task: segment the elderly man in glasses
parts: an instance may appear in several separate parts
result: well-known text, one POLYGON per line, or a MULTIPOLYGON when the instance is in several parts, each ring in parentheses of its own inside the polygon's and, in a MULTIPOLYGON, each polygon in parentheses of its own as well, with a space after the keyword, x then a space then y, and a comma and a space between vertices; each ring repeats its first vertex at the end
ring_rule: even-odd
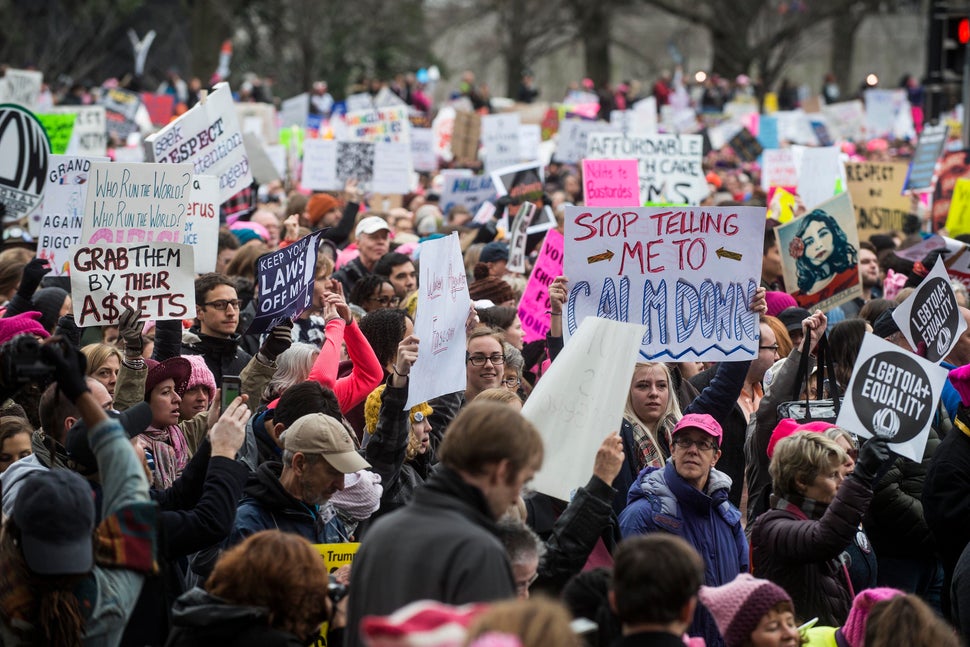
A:
POLYGON ((238 376, 253 357, 239 346, 241 337, 236 331, 239 320, 241 304, 233 280, 223 274, 210 273, 200 276, 195 283, 197 324, 189 330, 190 336, 183 337, 182 355, 202 355, 207 366, 213 374, 217 385, 221 385, 224 375, 238 376))
MULTIPOLYGON (((722 428, 709 414, 688 414, 681 419, 672 431, 671 457, 663 468, 647 467, 629 490, 628 504, 619 517, 623 538, 654 532, 666 532, 680 536, 693 546, 705 560, 705 584, 711 587, 730 583, 739 573, 749 571, 748 546, 742 527, 740 511, 728 499, 731 482, 730 477, 714 468, 721 455, 722 428)), ((709 646, 724 644, 713 618, 703 607, 699 606, 688 634, 704 638, 709 646)))

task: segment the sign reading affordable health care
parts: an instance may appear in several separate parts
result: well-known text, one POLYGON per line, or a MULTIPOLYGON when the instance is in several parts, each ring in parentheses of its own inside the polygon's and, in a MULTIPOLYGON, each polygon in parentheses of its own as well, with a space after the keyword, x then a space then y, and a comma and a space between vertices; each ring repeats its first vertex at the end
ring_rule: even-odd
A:
POLYGON ((171 124, 145 139, 146 159, 150 161, 169 163, 189 163, 194 166, 193 175, 214 175, 219 178, 220 202, 224 202, 250 184, 254 180, 228 83, 219 83, 204 103, 199 103, 171 124))
POLYGON ((594 316, 648 326, 639 352, 643 359, 729 361, 749 360, 758 354, 759 316, 748 307, 760 282, 764 209, 752 207, 679 207, 622 209, 566 207, 564 272, 571 282, 565 311, 564 334, 573 335, 585 317, 594 316))

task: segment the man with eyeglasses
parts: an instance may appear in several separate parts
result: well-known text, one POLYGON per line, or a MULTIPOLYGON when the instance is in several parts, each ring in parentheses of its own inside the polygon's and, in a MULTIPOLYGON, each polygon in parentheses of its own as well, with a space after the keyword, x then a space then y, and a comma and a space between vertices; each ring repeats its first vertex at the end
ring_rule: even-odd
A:
MULTIPOLYGON (((741 523, 741 513, 728 499, 732 479, 714 467, 721 455, 722 428, 709 414, 688 414, 679 421, 672 431, 671 457, 663 468, 645 468, 629 491, 629 503, 619 517, 621 532, 624 538, 655 532, 666 532, 680 536, 691 544, 705 560, 705 585, 718 586, 731 582, 739 573, 749 571, 748 546, 741 523)), ((697 608, 688 635, 704 637, 708 645, 724 645, 713 617, 702 607, 697 608)))
POLYGON ((208 367, 213 374, 217 385, 222 385, 223 375, 239 375, 253 357, 239 346, 241 337, 236 331, 239 321, 241 302, 238 298, 234 282, 227 276, 216 273, 208 273, 199 277, 195 283, 196 304, 197 308, 196 317, 198 323, 188 331, 195 337, 191 341, 183 340, 182 355, 202 355, 208 367))

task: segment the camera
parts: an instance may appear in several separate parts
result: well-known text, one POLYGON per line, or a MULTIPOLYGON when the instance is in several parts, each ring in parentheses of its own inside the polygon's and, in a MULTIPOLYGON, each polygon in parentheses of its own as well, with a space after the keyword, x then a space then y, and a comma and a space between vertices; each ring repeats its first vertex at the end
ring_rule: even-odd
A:
POLYGON ((16 390, 29 383, 38 383, 45 385, 53 379, 55 370, 53 366, 43 360, 41 356, 41 344, 33 335, 20 335, 0 345, 0 385, 6 390, 16 390))
POLYGON ((349 591, 349 586, 344 584, 339 583, 334 575, 330 574, 327 590, 327 594, 329 598, 334 605, 338 604, 342 599, 348 595, 349 591))

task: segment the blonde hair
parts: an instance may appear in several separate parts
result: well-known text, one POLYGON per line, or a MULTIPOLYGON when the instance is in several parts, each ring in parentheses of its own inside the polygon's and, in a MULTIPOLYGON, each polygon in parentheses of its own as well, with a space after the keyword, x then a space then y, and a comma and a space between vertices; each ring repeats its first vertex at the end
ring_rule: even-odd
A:
POLYGON ((802 431, 782 439, 776 445, 769 467, 774 493, 781 496, 802 495, 801 486, 812 483, 816 477, 825 470, 843 465, 848 459, 845 450, 834 441, 820 433, 808 431, 802 431))
POLYGON ((91 377, 101 366, 105 364, 110 357, 114 356, 118 358, 120 363, 123 359, 121 351, 116 347, 112 345, 104 343, 93 343, 85 346, 80 350, 87 360, 87 367, 86 374, 91 377))
MULTIPOLYGON (((681 418, 682 414, 679 402, 674 385, 672 374, 666 363, 660 362, 638 362, 635 364, 633 380, 631 380, 631 389, 636 376, 636 372, 642 368, 660 368, 663 372, 668 385, 668 397, 666 409, 662 413, 656 426, 658 430, 666 423, 676 424, 681 418)), ((627 411, 633 412, 631 395, 628 391, 627 404, 627 411)), ((641 420, 641 424, 648 426, 641 420)))
POLYGON ((489 633, 512 634, 518 638, 522 647, 543 647, 554 644, 558 647, 579 647, 583 644, 570 627, 571 617, 565 606, 560 602, 540 596, 526 600, 511 600, 494 603, 471 623, 464 646, 469 646, 476 638, 489 633))
POLYGON ((495 387, 484 390, 475 397, 473 401, 493 401, 505 404, 515 404, 521 407, 522 401, 516 393, 504 387, 495 387))

